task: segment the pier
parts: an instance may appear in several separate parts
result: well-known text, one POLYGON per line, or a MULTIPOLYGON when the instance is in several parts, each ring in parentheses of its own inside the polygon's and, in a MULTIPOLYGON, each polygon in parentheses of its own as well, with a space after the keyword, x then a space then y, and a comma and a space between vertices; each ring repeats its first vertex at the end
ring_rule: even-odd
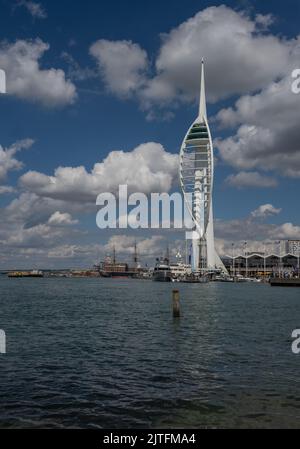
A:
POLYGON ((282 287, 300 287, 300 278, 271 278, 270 281, 270 285, 273 287, 279 286, 282 287))

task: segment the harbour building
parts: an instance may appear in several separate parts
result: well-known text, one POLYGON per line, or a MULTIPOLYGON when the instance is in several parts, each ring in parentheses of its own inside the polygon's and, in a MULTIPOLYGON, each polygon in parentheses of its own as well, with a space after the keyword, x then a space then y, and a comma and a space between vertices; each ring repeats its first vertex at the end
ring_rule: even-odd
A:
POLYGON ((292 253, 278 254, 267 254, 263 252, 252 252, 254 253, 240 254, 233 256, 227 255, 222 259, 229 274, 233 277, 239 275, 247 277, 255 277, 259 278, 264 277, 272 277, 280 276, 278 277, 291 276, 299 276, 300 272, 300 255, 290 254, 292 253))

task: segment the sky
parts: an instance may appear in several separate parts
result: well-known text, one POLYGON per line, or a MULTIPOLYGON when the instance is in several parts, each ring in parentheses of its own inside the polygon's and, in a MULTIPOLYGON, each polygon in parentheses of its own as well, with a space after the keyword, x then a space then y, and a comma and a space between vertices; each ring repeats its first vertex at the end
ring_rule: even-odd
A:
POLYGON ((251 251, 266 247, 273 251, 277 241, 300 238, 299 182, 300 174, 300 95, 292 92, 292 71, 300 66, 300 3, 293 0, 279 1, 156 1, 53 1, 0 0, 0 68, 6 72, 8 94, 0 95, 0 269, 21 268, 90 267, 115 248, 120 260, 131 259, 135 239, 142 263, 150 263, 170 245, 173 255, 184 246, 184 232, 154 230, 99 230, 96 225, 96 198, 99 193, 116 191, 119 184, 128 184, 130 192, 178 192, 178 154, 186 131, 197 115, 201 57, 205 59, 208 113, 215 151, 214 209, 216 245, 221 256, 231 252, 233 242, 237 251, 241 251, 246 240, 251 251))

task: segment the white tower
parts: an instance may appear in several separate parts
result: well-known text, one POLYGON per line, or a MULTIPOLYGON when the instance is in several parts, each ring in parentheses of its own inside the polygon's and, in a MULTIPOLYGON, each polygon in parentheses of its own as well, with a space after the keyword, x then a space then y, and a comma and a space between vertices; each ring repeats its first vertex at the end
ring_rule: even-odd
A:
POLYGON ((191 215, 194 225, 194 229, 192 243, 192 268, 194 272, 201 271, 219 269, 227 271, 215 250, 214 239, 212 195, 214 171, 214 161, 212 140, 207 118, 205 91, 204 64, 202 59, 201 70, 200 99, 198 116, 189 129, 182 143, 180 154, 180 183, 187 207, 191 215))

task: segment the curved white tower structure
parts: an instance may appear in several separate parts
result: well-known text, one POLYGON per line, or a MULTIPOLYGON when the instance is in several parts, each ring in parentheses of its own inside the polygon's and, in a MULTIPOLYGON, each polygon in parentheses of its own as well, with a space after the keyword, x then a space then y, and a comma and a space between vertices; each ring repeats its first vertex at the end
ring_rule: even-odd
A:
POLYGON ((215 250, 214 239, 212 198, 214 167, 213 145, 207 118, 205 91, 204 68, 204 63, 202 59, 201 72, 201 80, 199 110, 198 116, 189 129, 182 143, 180 154, 180 183, 187 207, 190 213, 195 226, 194 228, 192 244, 192 268, 194 272, 219 269, 227 271, 215 250))

